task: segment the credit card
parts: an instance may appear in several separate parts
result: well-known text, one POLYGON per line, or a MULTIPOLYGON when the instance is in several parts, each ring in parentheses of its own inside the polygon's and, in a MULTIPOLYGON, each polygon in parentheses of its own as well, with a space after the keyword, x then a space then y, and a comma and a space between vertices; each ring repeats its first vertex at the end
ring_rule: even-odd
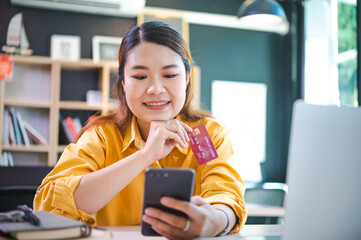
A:
POLYGON ((193 128, 194 132, 188 133, 189 138, 190 138, 189 144, 199 166, 200 165, 201 165, 217 158, 218 158, 218 156, 217 152, 204 124, 201 124, 194 127, 193 128))

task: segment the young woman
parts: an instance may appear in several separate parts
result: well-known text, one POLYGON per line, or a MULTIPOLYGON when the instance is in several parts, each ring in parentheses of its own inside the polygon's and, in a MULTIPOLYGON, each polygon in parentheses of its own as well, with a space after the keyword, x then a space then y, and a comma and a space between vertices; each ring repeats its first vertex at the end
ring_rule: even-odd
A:
POLYGON ((174 30, 164 23, 153 21, 132 28, 125 36, 120 47, 118 80, 113 90, 120 104, 115 111, 97 118, 88 123, 79 135, 77 142, 68 146, 51 173, 43 181, 34 200, 34 209, 48 211, 95 225, 111 226, 128 225, 139 225, 142 219, 153 227, 160 234, 170 239, 179 238, 184 239, 222 235, 240 230, 246 219, 246 210, 243 197, 244 183, 236 171, 232 168, 230 163, 233 153, 228 130, 216 121, 203 112, 194 110, 191 105, 193 81, 191 56, 182 37, 174 30), (144 170, 148 167, 166 167, 193 168, 196 173, 194 195, 189 203, 166 197, 161 198, 162 205, 184 212, 189 218, 180 217, 152 208, 147 208, 141 217, 144 185, 144 170), (220 157, 199 167, 188 144, 189 138, 187 133, 192 131, 191 127, 204 123, 220 157))

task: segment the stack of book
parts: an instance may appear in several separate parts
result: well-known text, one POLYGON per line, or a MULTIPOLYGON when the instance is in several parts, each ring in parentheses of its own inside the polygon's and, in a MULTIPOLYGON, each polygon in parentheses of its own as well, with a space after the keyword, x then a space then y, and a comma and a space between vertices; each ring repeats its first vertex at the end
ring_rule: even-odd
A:
POLYGON ((11 152, 3 151, 2 154, 0 164, 1 167, 12 167, 14 166, 14 162, 13 157, 11 152))
POLYGON ((63 119, 61 115, 59 115, 59 139, 62 143, 66 144, 75 142, 75 140, 78 134, 81 130, 82 129, 82 125, 79 118, 73 118, 69 116, 63 119))
POLYGON ((3 145, 22 145, 29 146, 32 144, 36 144, 47 145, 49 141, 43 136, 24 119, 22 117, 19 111, 17 111, 12 107, 8 107, 10 108, 5 107, 4 111, 3 134, 3 142, 2 140, 3 145))

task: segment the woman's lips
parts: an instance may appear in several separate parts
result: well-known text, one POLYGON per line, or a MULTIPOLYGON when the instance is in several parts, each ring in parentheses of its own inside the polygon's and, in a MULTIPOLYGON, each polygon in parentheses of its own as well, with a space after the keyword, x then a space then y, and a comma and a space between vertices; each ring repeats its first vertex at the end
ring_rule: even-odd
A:
POLYGON ((158 101, 156 102, 147 102, 143 103, 148 109, 153 110, 162 110, 168 106, 170 102, 171 101, 158 101))

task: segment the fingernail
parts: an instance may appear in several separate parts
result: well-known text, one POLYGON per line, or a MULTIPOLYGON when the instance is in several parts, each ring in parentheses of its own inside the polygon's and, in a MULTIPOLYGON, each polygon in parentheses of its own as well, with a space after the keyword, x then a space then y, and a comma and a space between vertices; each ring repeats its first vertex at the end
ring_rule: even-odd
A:
POLYGON ((154 214, 154 210, 153 209, 147 208, 146 210, 145 208, 145 213, 148 215, 153 215, 154 214))
POLYGON ((145 215, 142 216, 143 221, 147 222, 148 221, 148 217, 145 215))
POLYGON ((168 198, 164 197, 161 198, 161 203, 164 204, 168 204, 170 202, 168 198))

